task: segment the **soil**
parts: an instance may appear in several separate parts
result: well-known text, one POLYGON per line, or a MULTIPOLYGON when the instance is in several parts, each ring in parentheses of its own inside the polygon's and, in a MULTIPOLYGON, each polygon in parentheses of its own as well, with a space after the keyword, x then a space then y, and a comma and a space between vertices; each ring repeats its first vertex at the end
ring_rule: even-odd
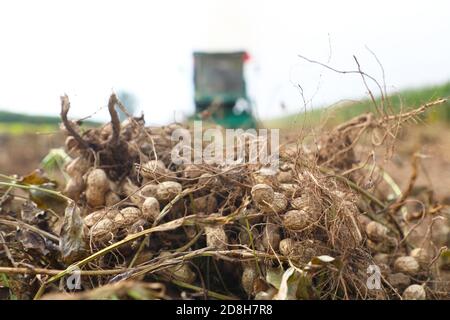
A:
POLYGON ((52 148, 58 148, 62 146, 64 141, 62 135, 59 133, 50 133, 46 134, 34 134, 14 135, 0 134, 0 170, 2 174, 10 175, 15 174, 24 175, 29 173, 39 167, 41 161, 52 148))

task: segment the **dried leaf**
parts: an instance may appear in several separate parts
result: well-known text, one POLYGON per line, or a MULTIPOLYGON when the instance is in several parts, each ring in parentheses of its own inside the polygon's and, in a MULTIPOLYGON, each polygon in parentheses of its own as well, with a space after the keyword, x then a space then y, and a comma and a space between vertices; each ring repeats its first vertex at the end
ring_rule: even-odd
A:
POLYGON ((41 254, 45 256, 50 252, 47 249, 45 239, 37 233, 25 230, 19 229, 18 229, 16 233, 16 237, 19 242, 21 242, 21 243, 25 250, 37 250, 41 254))
POLYGON ((39 209, 35 203, 30 201, 27 201, 23 203, 21 210, 21 220, 27 223, 34 225, 36 225, 45 221, 46 219, 46 214, 44 210, 39 209))
POLYGON ((34 188, 29 190, 30 199, 36 203, 38 207, 42 209, 46 209, 50 208, 58 212, 63 210, 60 208, 66 206, 66 201, 62 198, 57 195, 40 190, 41 189, 48 189, 46 190, 56 191, 57 189, 54 183, 49 182, 40 185, 36 185, 39 189, 34 188))
POLYGON ((44 176, 44 174, 42 170, 37 169, 35 170, 29 174, 23 177, 19 181, 20 183, 28 185, 40 185, 51 182, 48 178, 44 176))
POLYGON ((103 285, 103 286, 89 290, 71 294, 63 293, 49 293, 41 298, 45 300, 89 300, 108 299, 129 298, 142 300, 153 299, 162 299, 167 298, 165 285, 162 283, 149 283, 133 281, 121 281, 116 283, 103 285))
POLYGON ((25 176, 18 180, 21 184, 38 187, 40 189, 34 188, 29 190, 30 199, 36 204, 38 208, 43 209, 47 209, 49 208, 57 212, 62 212, 67 202, 62 198, 54 194, 47 192, 41 189, 47 189, 53 191, 57 191, 58 185, 56 182, 49 179, 45 176, 42 170, 37 169, 31 173, 25 176))
POLYGON ((60 236, 60 250, 62 259, 66 264, 70 264, 86 255, 87 251, 86 234, 84 222, 81 216, 79 209, 74 202, 70 202, 66 209, 60 236))

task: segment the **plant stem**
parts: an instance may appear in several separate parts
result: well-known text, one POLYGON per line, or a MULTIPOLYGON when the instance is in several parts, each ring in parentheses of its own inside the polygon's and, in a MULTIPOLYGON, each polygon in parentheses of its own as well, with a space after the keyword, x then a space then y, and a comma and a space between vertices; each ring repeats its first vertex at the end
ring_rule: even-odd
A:
MULTIPOLYGON (((40 268, 36 268, 14 267, 0 267, 0 273, 11 274, 28 274, 32 275, 39 274, 52 275, 56 275, 62 272, 63 270, 50 269, 40 268)), ((109 270, 79 270, 81 276, 94 276, 111 275, 123 273, 126 269, 113 269, 109 270)))
POLYGON ((321 172, 328 175, 332 176, 345 183, 351 188, 356 191, 357 191, 370 200, 374 202, 379 206, 384 209, 385 208, 385 204, 380 200, 376 197, 367 191, 358 186, 358 185, 345 177, 335 173, 330 169, 322 167, 318 167, 321 172))

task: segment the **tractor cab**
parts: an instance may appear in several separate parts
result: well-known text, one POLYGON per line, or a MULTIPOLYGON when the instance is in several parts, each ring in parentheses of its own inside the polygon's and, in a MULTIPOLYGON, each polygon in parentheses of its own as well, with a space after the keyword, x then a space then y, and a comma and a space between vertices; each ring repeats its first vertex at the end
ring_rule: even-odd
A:
POLYGON ((256 122, 253 116, 251 104, 246 91, 246 85, 244 77, 244 64, 248 57, 247 52, 216 53, 194 52, 194 80, 195 96, 196 118, 208 118, 221 125, 228 128, 251 128, 256 127, 256 122))

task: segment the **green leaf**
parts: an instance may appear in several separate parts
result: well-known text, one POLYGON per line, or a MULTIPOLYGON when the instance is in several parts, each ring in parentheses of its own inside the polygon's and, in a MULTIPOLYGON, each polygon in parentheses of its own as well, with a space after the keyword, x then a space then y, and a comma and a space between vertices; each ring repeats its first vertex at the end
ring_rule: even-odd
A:
POLYGON ((308 275, 304 274, 305 275, 300 275, 297 288, 296 295, 297 299, 311 299, 312 285, 312 281, 310 277, 308 275))
POLYGON ((10 285, 8 277, 5 273, 0 273, 0 283, 2 283, 4 287, 5 287, 9 289, 9 299, 12 300, 17 300, 17 296, 13 293, 11 288, 10 285))
POLYGON ((294 268, 290 267, 283 273, 278 293, 275 295, 274 299, 277 300, 291 300, 296 298, 295 294, 297 290, 298 283, 297 278, 296 271, 294 268))
POLYGON ((62 170, 67 163, 70 162, 71 158, 62 148, 58 148, 56 149, 51 149, 49 153, 42 159, 41 164, 41 165, 47 172, 57 170, 62 170))
POLYGON ((9 288, 9 283, 7 275, 3 273, 0 273, 0 278, 1 282, 4 286, 9 288))
MULTIPOLYGON (((307 299, 311 299, 312 285, 311 279, 307 273, 292 267, 290 267, 285 271, 281 268, 268 269, 266 275, 266 281, 277 289, 279 290, 273 297, 273 299, 280 300, 307 299)), ((260 296, 264 300, 268 294, 264 292, 264 296, 260 296)))
POLYGON ((144 300, 148 299, 145 294, 142 290, 136 289, 131 289, 127 292, 129 296, 135 300, 144 300))

